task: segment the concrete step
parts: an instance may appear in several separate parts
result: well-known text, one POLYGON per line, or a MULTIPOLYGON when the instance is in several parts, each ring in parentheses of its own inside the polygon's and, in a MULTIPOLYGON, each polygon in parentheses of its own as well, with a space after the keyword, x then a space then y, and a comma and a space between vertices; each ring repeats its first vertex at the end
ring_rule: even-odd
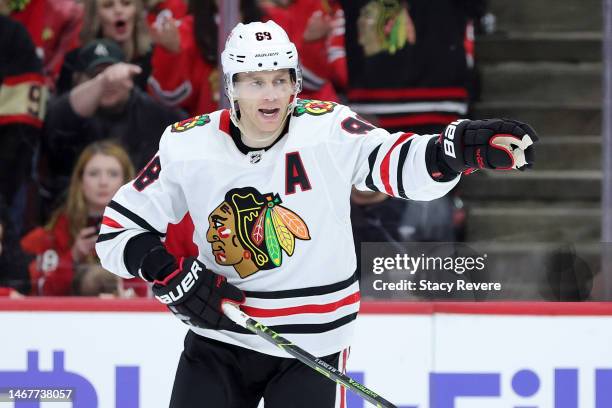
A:
POLYGON ((602 34, 598 32, 573 32, 567 33, 555 32, 551 33, 541 32, 528 33, 520 31, 479 36, 476 40, 476 57, 479 64, 515 61, 533 62, 538 61, 576 62, 597 62, 602 61, 602 34))
POLYGON ((496 16, 497 29, 503 31, 600 31, 602 27, 602 2, 598 0, 519 0, 490 0, 488 9, 496 16))
POLYGON ((600 200, 602 176, 600 171, 575 170, 571 171, 545 170, 534 170, 522 172, 517 171, 507 172, 482 171, 463 177, 459 184, 459 190, 465 199, 494 200, 503 200, 507 199, 522 200, 556 200, 595 201, 600 200))
POLYGON ((479 202, 465 202, 468 209, 467 230, 467 238, 468 242, 479 241, 504 241, 521 242, 525 241, 554 242, 560 241, 569 242, 599 242, 601 235, 601 210, 598 202, 581 202, 541 203, 517 200, 501 202, 488 202, 484 205, 479 202))
POLYGON ((583 136, 575 135, 573 136, 546 136, 541 138, 537 145, 536 152, 536 166, 537 170, 600 170, 602 158, 601 143, 601 138, 598 136, 583 136))
POLYGON ((473 117, 478 118, 485 118, 506 117, 526 122, 532 125, 539 135, 560 135, 601 134, 601 104, 589 103, 567 103, 561 104, 557 103, 537 102, 525 100, 509 102, 482 102, 475 105, 473 117))
POLYGON ((481 99, 485 101, 494 101, 498 102, 522 100, 562 103, 585 103, 596 104, 602 102, 602 65, 598 63, 553 63, 549 62, 525 63, 510 62, 498 64, 481 66, 481 86, 482 90, 481 99))

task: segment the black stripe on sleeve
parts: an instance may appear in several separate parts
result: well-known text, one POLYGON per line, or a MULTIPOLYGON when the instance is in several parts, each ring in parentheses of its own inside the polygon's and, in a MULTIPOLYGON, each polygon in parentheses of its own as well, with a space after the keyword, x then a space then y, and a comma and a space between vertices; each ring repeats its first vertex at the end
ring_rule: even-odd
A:
POLYGON ((145 220, 139 216, 128 209, 114 201, 112 199, 108 206, 109 207, 118 212, 142 228, 160 237, 165 237, 165 234, 158 231, 154 228, 145 220))
POLYGON ((365 183, 368 188, 373 191, 380 192, 380 191, 375 185, 373 181, 373 177, 372 175, 377 156, 380 149, 381 145, 379 145, 371 152, 368 158, 369 170, 369 172, 366 178, 365 183))
POLYGON ((244 291, 245 296, 251 298, 271 299, 275 299, 310 296, 323 295, 336 292, 349 287, 357 280, 357 275, 354 274, 350 277, 343 281, 332 284, 320 286, 295 289, 276 291, 244 291))
MULTIPOLYGON (((357 316, 357 313, 353 313, 333 321, 325 323, 313 324, 293 324, 270 326, 268 327, 279 334, 307 334, 324 333, 341 327, 355 320, 357 316)), ((256 335, 250 331, 239 326, 235 327, 237 328, 227 330, 235 333, 256 335)))
POLYGON ((96 242, 99 243, 114 239, 114 238, 122 233, 127 231, 128 230, 123 230, 121 231, 109 233, 99 234, 99 235, 96 242))
POLYGON ((399 196, 405 199, 409 199, 405 194, 403 180, 403 170, 405 161, 411 145, 413 139, 410 139, 402 145, 400 151, 397 169, 397 184, 398 192, 399 196))

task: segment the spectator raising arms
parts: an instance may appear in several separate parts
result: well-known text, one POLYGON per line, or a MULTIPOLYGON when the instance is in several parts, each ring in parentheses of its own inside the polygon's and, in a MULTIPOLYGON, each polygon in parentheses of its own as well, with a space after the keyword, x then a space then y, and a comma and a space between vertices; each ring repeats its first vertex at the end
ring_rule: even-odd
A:
POLYGON ((134 174, 133 167, 127 154, 121 147, 110 142, 97 142, 90 145, 82 152, 72 173, 67 199, 59 209, 55 212, 46 226, 34 229, 21 240, 23 251, 38 256, 30 265, 30 275, 32 283, 32 293, 40 295, 70 295, 79 283, 74 281, 86 277, 89 271, 96 271, 99 266, 94 250, 94 246, 98 236, 104 209, 120 186, 132 178, 134 174))
MULTIPOLYGON (((149 91, 154 98, 168 106, 181 107, 193 115, 211 112, 218 108, 220 97, 220 75, 218 69, 217 53, 218 29, 216 19, 218 11, 216 0, 190 0, 189 5, 189 15, 180 20, 170 17, 158 19, 152 27, 152 39, 157 46, 154 48, 152 62, 152 74, 149 80, 149 91)), ((260 20, 263 14, 254 0, 240 0, 240 7, 242 22, 251 22, 260 20)))
POLYGON ((51 200, 64 190, 76 159, 83 148, 91 142, 107 139, 118 141, 127 150, 137 170, 141 168, 154 156, 159 139, 159 135, 168 125, 183 119, 178 113, 169 110, 158 104, 134 85, 133 78, 141 72, 140 66, 125 63, 122 50, 114 42, 107 40, 96 40, 80 49, 79 58, 85 69, 84 77, 78 79, 82 82, 67 94, 60 97, 50 104, 47 116, 42 146, 43 174, 40 181, 48 192, 51 200))
POLYGON ((187 15, 188 8, 187 7, 187 2, 183 0, 145 0, 144 3, 146 10, 147 22, 150 27, 158 21, 170 17, 176 19, 180 19, 187 15))
POLYGON ((347 80, 347 72, 344 48, 344 18, 339 3, 319 0, 263 0, 261 4, 267 16, 285 29, 291 40, 295 43, 302 58, 300 62, 303 76, 303 88, 300 97, 304 99, 314 99, 336 101, 338 97, 331 81, 340 88, 345 88, 347 80))
MULTIPOLYGON (((150 66, 151 50, 146 21, 146 14, 141 0, 84 0, 84 18, 83 27, 80 35, 82 44, 87 44, 96 39, 110 39, 119 44, 123 51, 127 62, 140 66, 141 70, 134 78, 134 83, 143 90, 146 88, 146 82, 151 70, 150 66)), ((75 84, 75 73, 84 71, 85 67, 79 64, 79 49, 75 49, 66 55, 57 86, 57 90, 59 94, 69 91, 75 84)))

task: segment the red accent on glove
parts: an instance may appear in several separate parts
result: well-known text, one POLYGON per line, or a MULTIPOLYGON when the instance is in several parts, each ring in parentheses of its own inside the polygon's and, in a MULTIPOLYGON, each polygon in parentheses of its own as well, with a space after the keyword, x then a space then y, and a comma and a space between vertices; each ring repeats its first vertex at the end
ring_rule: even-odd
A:
POLYGON ((161 281, 157 280, 154 281, 154 284, 158 284, 160 285, 167 286, 168 282, 181 272, 183 268, 184 259, 186 258, 182 257, 181 257, 179 261, 179 263, 178 268, 171 273, 167 276, 161 281))

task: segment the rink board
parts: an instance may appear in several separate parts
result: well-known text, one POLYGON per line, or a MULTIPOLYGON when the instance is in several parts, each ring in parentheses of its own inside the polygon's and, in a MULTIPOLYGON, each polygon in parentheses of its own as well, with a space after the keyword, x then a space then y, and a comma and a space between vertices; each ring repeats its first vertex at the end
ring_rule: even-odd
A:
MULTIPOLYGON (((364 303, 359 317, 349 363, 350 374, 401 407, 462 408, 505 408, 510 407, 555 408, 612 408, 612 304, 516 303, 461 304, 451 303, 364 303)), ((166 407, 186 327, 153 300, 55 299, 0 300, 0 388, 72 388, 80 393, 82 401, 74 407, 102 407, 133 408, 166 407)), ((348 395, 349 408, 359 408, 368 406, 356 397, 348 395)), ((39 407, 73 407, 69 402, 42 402, 39 407)), ((20 406, 11 402, 0 402, 0 408, 20 406)))

